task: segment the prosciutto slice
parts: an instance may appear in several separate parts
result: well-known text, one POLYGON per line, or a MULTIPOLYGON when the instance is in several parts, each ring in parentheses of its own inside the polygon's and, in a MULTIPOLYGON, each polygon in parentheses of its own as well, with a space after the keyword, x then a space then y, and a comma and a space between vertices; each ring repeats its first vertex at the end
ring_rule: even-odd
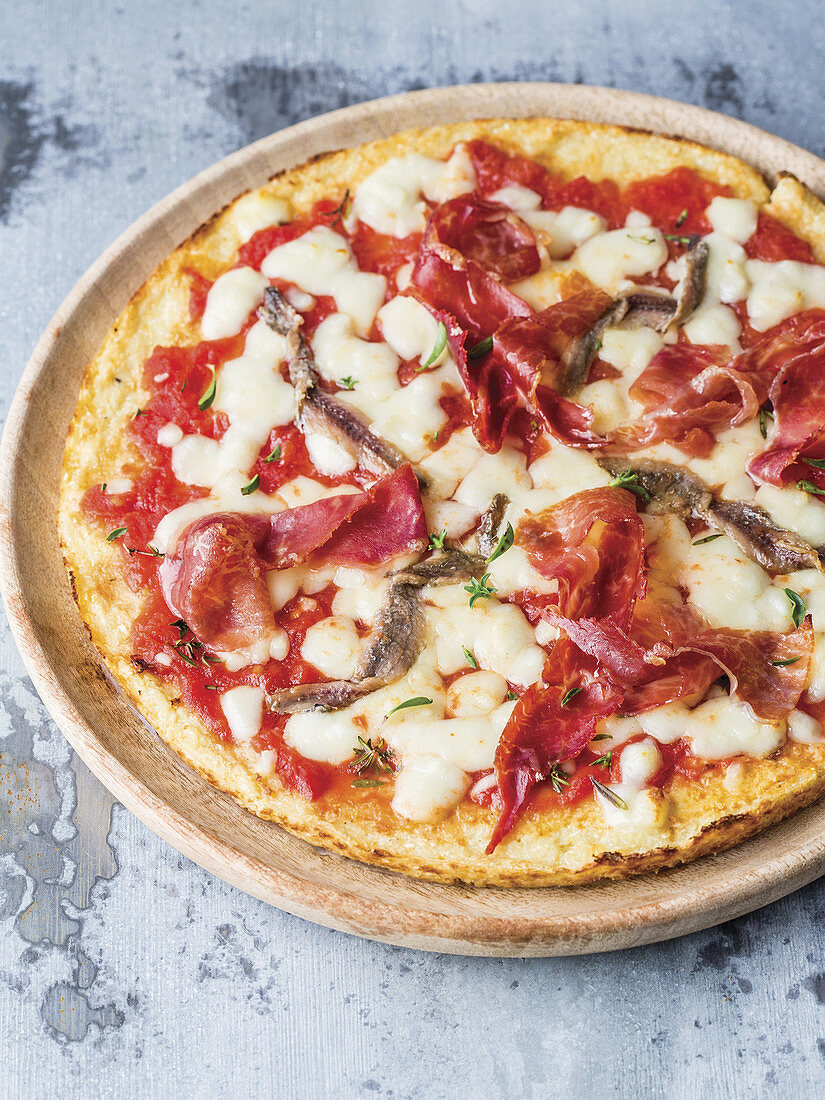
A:
POLYGON ((769 631, 745 632, 722 628, 710 628, 686 606, 676 608, 665 605, 653 613, 662 631, 658 639, 649 649, 633 635, 649 633, 652 623, 644 621, 644 611, 635 631, 626 634, 614 621, 564 618, 549 608, 545 615, 548 621, 562 628, 572 643, 597 660, 615 681, 627 685, 622 709, 633 715, 706 690, 721 674, 729 676, 731 692, 747 702, 756 715, 766 720, 783 720, 796 705, 805 686, 814 642, 811 617, 789 635, 769 631))
POLYGON ((499 203, 487 201, 474 193, 459 196, 437 207, 431 217, 427 233, 428 239, 439 241, 501 280, 510 281, 524 278, 537 273, 541 263, 534 234, 524 222, 507 207, 499 203))
POLYGON ((749 462, 748 471, 755 480, 783 487, 804 478, 825 489, 825 472, 805 462, 805 458, 819 460, 825 459, 825 311, 811 309, 773 330, 740 357, 763 377, 771 379, 768 395, 772 403, 774 420, 767 447, 749 462))
MULTIPOLYGON (((631 494, 621 489, 600 489, 582 492, 535 516, 530 516, 519 525, 517 539, 538 571, 559 583, 557 606, 563 614, 593 616, 624 627, 629 621, 635 602, 645 591, 644 529, 631 494)), ((520 699, 500 739, 494 763, 502 808, 487 851, 491 853, 514 825, 534 784, 547 777, 555 764, 576 757, 593 738, 596 722, 617 710, 624 695, 593 659, 564 636, 551 647, 541 681, 530 688, 520 699)))
POLYGON ((417 481, 410 465, 404 465, 362 493, 335 496, 272 515, 218 513, 198 519, 184 530, 174 551, 165 557, 159 571, 162 593, 171 611, 185 621, 203 646, 220 650, 240 649, 273 632, 275 624, 264 576, 268 570, 288 568, 300 563, 377 566, 409 551, 421 551, 426 545, 428 531, 417 481))
POLYGON ((644 410, 640 423, 628 429, 618 429, 613 436, 613 443, 620 449, 634 450, 662 441, 670 442, 689 454, 700 456, 708 454, 715 444, 714 430, 743 423, 756 415, 767 394, 767 386, 758 373, 740 370, 725 347, 707 347, 681 343, 666 346, 659 351, 629 389, 630 396, 641 404, 644 410))

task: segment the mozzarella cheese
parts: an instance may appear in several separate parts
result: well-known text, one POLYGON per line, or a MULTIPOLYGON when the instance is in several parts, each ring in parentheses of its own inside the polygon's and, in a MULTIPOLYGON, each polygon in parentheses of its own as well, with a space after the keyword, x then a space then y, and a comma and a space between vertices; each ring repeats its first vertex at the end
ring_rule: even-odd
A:
POLYGON ((267 279, 285 279, 312 295, 328 295, 334 298, 340 311, 349 314, 360 334, 366 335, 385 296, 387 284, 385 276, 359 271, 347 241, 328 226, 317 226, 295 239, 276 247, 264 259, 260 269, 267 279))
POLYGON ((264 693, 261 688, 254 686, 240 685, 220 694, 220 705, 235 741, 239 743, 248 742, 260 732, 264 699, 264 693))
POLYGON ((667 260, 667 247, 660 231, 652 227, 641 227, 632 226, 597 234, 580 246, 573 255, 572 262, 594 285, 615 294, 629 287, 631 278, 655 273, 667 260))
POLYGON ((201 322, 201 331, 204 340, 214 340, 235 335, 239 332, 252 310, 261 300, 268 280, 260 273, 249 267, 241 267, 230 270, 218 277, 210 288, 201 322))
POLYGON ((426 198, 439 204, 475 188, 475 174, 470 159, 463 148, 459 145, 447 163, 415 153, 390 159, 369 175, 356 189, 348 222, 359 220, 381 233, 400 238, 424 230, 427 214, 426 198))

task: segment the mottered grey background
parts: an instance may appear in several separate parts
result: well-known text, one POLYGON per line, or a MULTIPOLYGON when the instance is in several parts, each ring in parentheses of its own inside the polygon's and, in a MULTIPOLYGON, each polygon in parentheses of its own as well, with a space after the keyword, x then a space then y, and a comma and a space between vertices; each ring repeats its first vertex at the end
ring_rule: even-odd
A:
MULTIPOLYGON (((825 880, 748 917, 668 944, 580 959, 484 960, 422 954, 350 938, 289 917, 236 891, 180 856, 113 801, 72 752, 36 697, 4 624, 0 640, 0 1098, 442 1097, 637 1096, 694 1097, 807 1096, 825 1091, 825 880)), ((140 3, 0 1, 0 416, 42 327, 80 274, 127 225, 175 186, 234 149, 301 118, 376 96, 415 88, 483 80, 544 79, 625 87, 697 103, 755 123, 821 154, 825 140, 822 6, 818 3, 714 0, 451 0, 241 3, 237 0, 144 0, 140 3)))

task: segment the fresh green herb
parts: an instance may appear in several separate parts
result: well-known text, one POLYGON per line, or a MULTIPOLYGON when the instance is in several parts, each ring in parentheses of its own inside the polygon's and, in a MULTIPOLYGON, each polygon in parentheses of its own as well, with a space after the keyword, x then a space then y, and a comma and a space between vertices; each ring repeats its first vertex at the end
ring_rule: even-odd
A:
POLYGON ((716 532, 703 537, 693 542, 692 545, 697 546, 703 545, 711 542, 723 536, 723 532, 716 532))
POLYGON ((771 664, 776 667, 786 667, 794 664, 800 660, 800 655, 789 659, 779 660, 772 661, 771 664))
POLYGON ((188 625, 183 619, 178 619, 171 622, 170 625, 174 627, 178 630, 180 639, 184 638, 189 630, 188 625))
POLYGON ((683 208, 675 222, 675 228, 680 228, 688 218, 689 212, 688 208, 683 208))
POLYGON ((801 480, 796 483, 797 488, 811 494, 825 495, 825 490, 818 487, 808 480, 801 480))
POLYGON ((204 685, 205 689, 205 690, 216 691, 219 689, 216 685, 204 685))
POLYGON ((465 646, 462 647, 464 656, 467 662, 472 668, 476 669, 480 668, 478 662, 472 651, 465 646))
POLYGON ((507 701, 517 701, 519 697, 516 692, 512 691, 513 690, 508 690, 506 697, 507 701))
POLYGON ((647 503, 651 500, 651 496, 647 489, 638 481, 638 474, 629 468, 610 480, 609 487, 616 487, 625 489, 634 493, 647 503))
POLYGON ((437 429, 434 434, 433 436, 433 440, 435 443, 438 439, 440 434, 440 429, 437 429))
POLYGON ((604 768, 609 768, 612 760, 612 751, 601 756, 592 762, 592 766, 604 768))
POLYGON ((500 537, 495 547, 490 555, 487 559, 487 564, 490 564, 509 550, 513 546, 514 540, 514 531, 512 524, 508 523, 506 529, 500 537))
POLYGON ((593 345, 592 352, 594 356, 598 354, 598 352, 602 349, 603 345, 603 341, 600 337, 593 345))
POLYGON ((689 236, 676 235, 672 234, 663 234, 665 239, 688 246, 691 240, 689 236))
POLYGON ((352 376, 347 376, 341 379, 340 384, 345 390, 350 391, 354 390, 358 380, 353 378, 352 376))
POLYGON ((798 593, 789 588, 785 588, 784 592, 791 604, 792 608, 792 621, 795 627, 799 627, 805 618, 806 614, 806 609, 804 601, 798 593))
POLYGON ((539 428, 539 423, 535 419, 531 419, 530 425, 533 432, 537 432, 539 428))
POLYGON ((101 492, 106 492, 107 487, 107 483, 103 482, 105 483, 101 483, 100 488, 101 492))
POLYGON ((187 383, 187 379, 185 376, 184 378, 180 388, 180 392, 184 392, 186 388, 187 383))
POLYGON ((330 224, 330 228, 334 227, 343 217, 347 217, 349 213, 349 205, 350 193, 347 188, 341 203, 333 210, 325 213, 324 217, 334 217, 330 224))
POLYGON ((207 667, 214 663, 222 663, 220 659, 205 652, 202 644, 193 637, 187 637, 190 633, 188 625, 184 620, 178 619, 169 624, 178 630, 179 636, 178 640, 172 643, 172 647, 180 658, 187 664, 196 668, 200 660, 207 667))
POLYGON ((385 785, 384 781, 377 779, 363 778, 361 779, 357 779, 352 782, 351 786, 357 788, 373 788, 385 785))
POLYGON ((281 445, 279 442, 264 460, 265 463, 272 463, 280 460, 282 453, 281 445))
POLYGON ((434 534, 430 534, 429 539, 429 549, 443 549, 446 536, 446 528, 442 528, 441 532, 434 534))
POLYGON ((127 552, 131 555, 148 556, 157 558, 166 556, 156 548, 150 544, 146 550, 139 550, 133 547, 127 547, 127 552))
POLYGON ((130 420, 134 420, 143 414, 143 410, 139 407, 133 414, 130 420))
POLYGON ((211 373, 211 379, 207 388, 201 397, 198 401, 198 406, 201 411, 207 410, 212 404, 216 395, 216 372, 214 367, 210 367, 211 373))
POLYGON ((259 488, 260 482, 260 477, 256 474, 245 486, 241 487, 240 491, 242 495, 247 496, 253 493, 259 488))
POLYGON ((583 689, 580 687, 575 687, 568 690, 563 696, 560 702, 561 707, 565 707, 577 696, 582 693, 583 689))
POLYGON ((357 744, 353 749, 353 757, 348 769, 360 775, 371 770, 376 773, 391 773, 393 769, 393 751, 388 745, 384 738, 377 738, 374 744, 371 738, 365 739, 359 735, 357 744))
POLYGON ((654 243, 654 239, 645 237, 628 234, 628 239, 640 244, 651 245, 654 243))
POLYGON ((469 584, 464 586, 464 590, 470 593, 469 606, 472 608, 479 599, 489 599, 497 589, 489 583, 490 574, 486 573, 480 580, 473 578, 469 584))
POLYGON ((427 697, 417 696, 406 700, 398 704, 389 711, 386 716, 388 718, 393 714, 399 711, 410 708, 432 704, 433 700, 427 697))
POLYGON ((487 336, 481 340, 468 351, 467 355, 470 360, 480 359, 489 353, 493 345, 493 336, 487 336))
POLYGON ((595 790, 607 800, 615 806, 628 811, 629 808, 625 800, 603 784, 591 776, 590 781, 595 790))
POLYGON ((812 459, 803 457, 802 461, 811 466, 820 469, 825 469, 825 460, 819 459, 812 459))
POLYGON ((106 537, 107 541, 111 542, 115 541, 121 537, 127 531, 127 527, 120 527, 111 531, 106 537))
POLYGON ((439 322, 438 326, 436 339, 433 347, 427 359, 420 367, 416 369, 415 373, 419 373, 433 365, 445 349, 447 341, 447 329, 443 322, 439 322))
POLYGON ((558 794, 562 793, 563 787, 570 786, 570 781, 561 770, 559 764, 554 764, 551 768, 546 778, 550 783, 554 791, 558 794))
POLYGON ((767 439, 768 425, 768 419, 772 420, 774 419, 773 412, 764 405, 760 407, 758 418, 758 424, 760 433, 763 439, 767 439))

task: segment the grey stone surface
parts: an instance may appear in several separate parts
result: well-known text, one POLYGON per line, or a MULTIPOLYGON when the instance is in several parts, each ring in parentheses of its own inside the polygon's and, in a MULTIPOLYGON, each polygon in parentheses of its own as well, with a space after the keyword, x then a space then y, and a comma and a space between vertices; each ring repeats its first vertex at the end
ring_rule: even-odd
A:
MULTIPOLYGON (((754 915, 672 943, 582 959, 496 961, 425 955, 352 939, 288 917, 232 889, 181 857, 116 804, 76 758, 45 714, 5 628, 0 635, 0 829, 0 1097, 283 1097, 812 1096, 825 1090, 825 883, 816 884, 754 915)), ((821 153, 825 139, 822 8, 811 0, 783 7, 760 0, 659 1, 437 0, 296 4, 201 0, 11 4, 0 2, 0 371, 0 417, 39 332, 80 273, 125 226, 176 185, 237 147, 300 118, 377 95, 431 85, 490 79, 557 79, 632 88, 695 102, 744 118, 821 153)))

